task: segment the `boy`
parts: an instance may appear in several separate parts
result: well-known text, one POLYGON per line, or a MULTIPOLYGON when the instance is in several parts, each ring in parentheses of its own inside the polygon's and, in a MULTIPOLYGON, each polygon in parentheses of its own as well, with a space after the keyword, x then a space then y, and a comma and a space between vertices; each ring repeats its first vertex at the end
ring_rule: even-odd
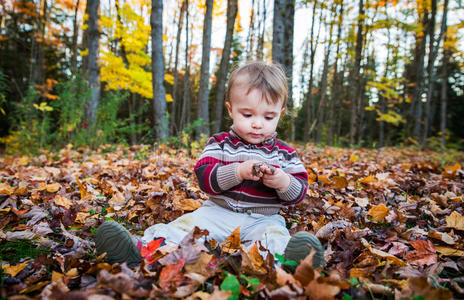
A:
MULTIPOLYGON (((200 188, 210 196, 203 206, 191 213, 185 214, 169 224, 156 224, 146 229, 138 248, 156 238, 164 237, 167 243, 178 244, 186 234, 196 226, 209 231, 211 237, 220 242, 226 239, 239 225, 242 239, 248 247, 258 240, 272 253, 285 254, 285 260, 294 260, 298 263, 310 253, 311 247, 315 249, 313 264, 316 268, 324 263, 323 248, 317 238, 307 232, 300 232, 291 237, 285 225, 285 219, 277 213, 283 205, 295 205, 305 197, 308 183, 308 175, 295 150, 276 138, 276 128, 281 115, 285 113, 288 89, 285 74, 278 66, 253 61, 233 71, 229 80, 226 96, 226 107, 234 125, 229 132, 216 134, 210 138, 194 169, 198 179, 200 188)), ((122 262, 135 263, 140 261, 140 257, 129 233, 120 225, 115 222, 106 222, 97 230, 96 239, 97 253, 107 252, 107 257, 110 262, 122 262)))

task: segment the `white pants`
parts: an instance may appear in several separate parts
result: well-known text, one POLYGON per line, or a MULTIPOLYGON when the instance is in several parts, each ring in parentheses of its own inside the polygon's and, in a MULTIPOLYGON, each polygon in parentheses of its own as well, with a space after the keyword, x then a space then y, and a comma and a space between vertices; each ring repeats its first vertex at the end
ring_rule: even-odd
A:
POLYGON ((248 248, 252 246, 254 242, 258 241, 273 254, 283 254, 286 246, 290 238, 290 234, 286 228, 284 218, 277 214, 269 216, 255 213, 248 214, 235 212, 222 207, 212 201, 208 200, 202 206, 193 212, 186 214, 167 224, 156 224, 146 229, 142 240, 143 244, 147 244, 155 238, 165 238, 167 244, 172 244, 176 245, 196 226, 209 231, 209 237, 213 238, 218 242, 224 241, 240 225, 240 234, 242 242, 248 248))

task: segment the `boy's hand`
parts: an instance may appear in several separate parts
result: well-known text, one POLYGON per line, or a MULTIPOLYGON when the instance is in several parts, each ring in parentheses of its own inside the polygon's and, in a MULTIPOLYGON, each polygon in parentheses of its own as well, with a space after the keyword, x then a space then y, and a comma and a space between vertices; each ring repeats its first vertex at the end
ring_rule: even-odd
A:
POLYGON ((249 160, 243 162, 238 165, 237 170, 237 176, 240 181, 247 180, 251 180, 256 181, 260 180, 264 173, 260 172, 256 172, 254 165, 262 164, 264 162, 261 162, 257 160, 249 160))
POLYGON ((263 183, 265 185, 271 188, 273 188, 279 191, 286 191, 288 188, 291 182, 290 175, 286 173, 281 169, 279 168, 275 168, 273 173, 269 170, 266 171, 262 177, 263 183))

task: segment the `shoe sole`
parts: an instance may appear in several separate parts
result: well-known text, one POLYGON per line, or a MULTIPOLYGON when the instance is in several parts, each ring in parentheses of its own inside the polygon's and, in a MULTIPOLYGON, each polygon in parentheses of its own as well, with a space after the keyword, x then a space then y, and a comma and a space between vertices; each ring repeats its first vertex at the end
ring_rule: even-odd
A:
POLYGON ((133 241, 132 235, 121 225, 114 221, 106 221, 97 229, 95 241, 97 254, 100 255, 106 252, 106 260, 110 263, 121 263, 126 261, 129 266, 137 265, 142 259, 138 250, 133 241))
POLYGON ((293 273, 296 269, 300 262, 304 259, 310 254, 312 247, 315 251, 313 258, 313 267, 316 268, 325 264, 324 257, 324 249, 319 240, 313 235, 307 232, 301 231, 294 234, 288 243, 284 253, 284 257, 286 261, 296 261, 297 266, 292 266, 284 265, 284 269, 293 273))

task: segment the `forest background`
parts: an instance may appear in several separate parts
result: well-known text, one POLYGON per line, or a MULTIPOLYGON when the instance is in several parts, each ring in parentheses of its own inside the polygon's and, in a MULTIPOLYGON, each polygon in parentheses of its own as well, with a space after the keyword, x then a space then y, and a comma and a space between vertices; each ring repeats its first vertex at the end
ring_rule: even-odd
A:
POLYGON ((167 142, 175 146, 193 146, 213 133, 228 129, 231 123, 224 109, 224 97, 227 79, 233 67, 248 60, 263 60, 282 64, 289 78, 290 90, 287 113, 278 130, 281 137, 287 140, 324 145, 363 147, 380 147, 412 144, 437 149, 445 147, 463 149, 464 138, 461 117, 464 113, 464 81, 463 6, 460 0, 380 0, 330 0, 326 1, 264 0, 239 1, 235 0, 178 1, 116 0, 8 0, 0 2, 0 140, 3 153, 33 153, 42 148, 60 148, 68 144, 97 146, 110 143, 134 144, 167 142))

